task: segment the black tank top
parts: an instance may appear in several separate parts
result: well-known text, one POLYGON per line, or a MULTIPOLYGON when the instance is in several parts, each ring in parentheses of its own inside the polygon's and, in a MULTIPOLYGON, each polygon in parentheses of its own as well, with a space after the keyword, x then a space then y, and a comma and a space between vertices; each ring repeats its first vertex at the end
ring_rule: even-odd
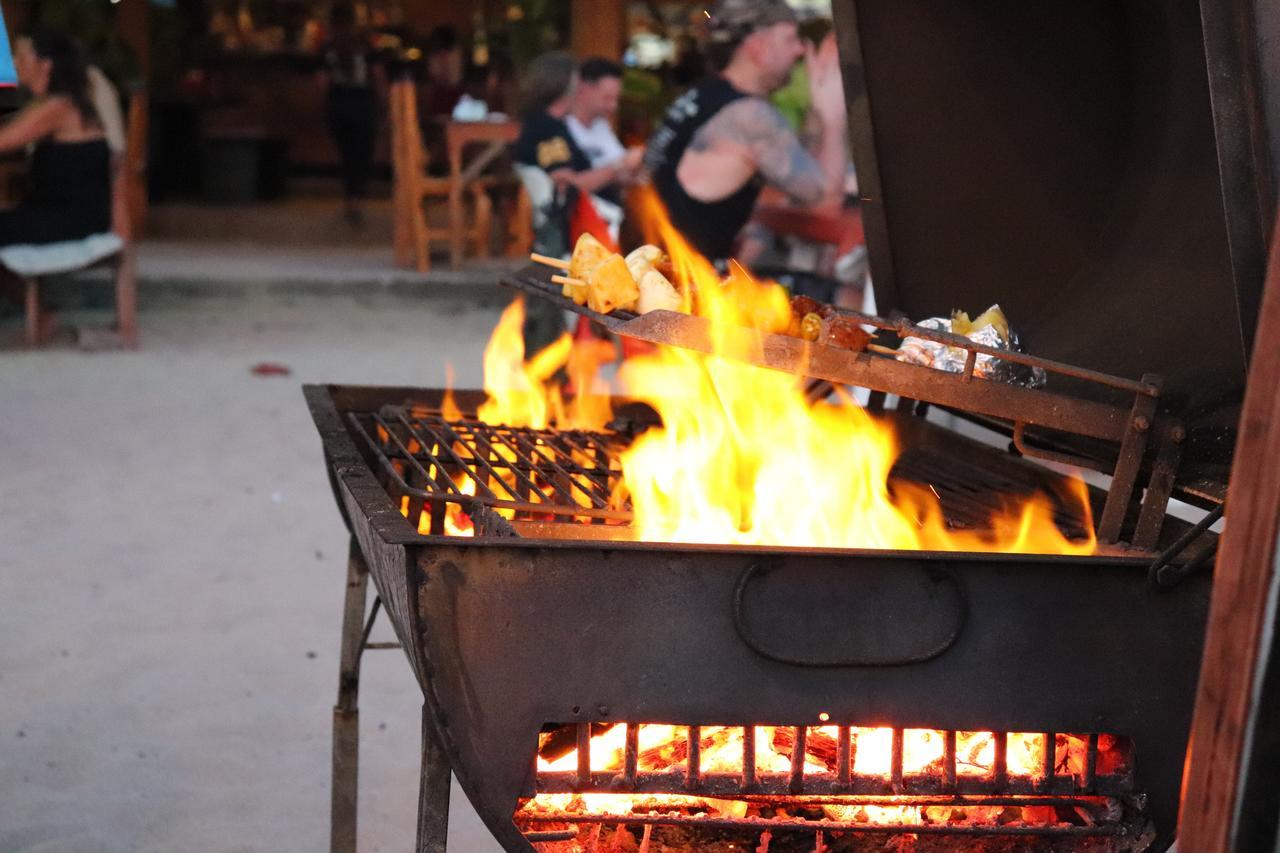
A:
POLYGON ((111 230, 111 194, 110 151, 104 138, 77 142, 61 142, 46 138, 37 144, 31 157, 28 175, 29 199, 23 206, 30 213, 46 214, 55 218, 42 231, 37 242, 76 239, 111 230))
POLYGON ((700 253, 712 260, 728 258, 739 233, 750 217, 763 183, 759 175, 755 175, 742 187, 721 201, 706 202, 695 199, 685 192, 676 176, 677 168, 685 151, 699 129, 728 104, 748 96, 719 76, 704 79, 671 104, 661 127, 655 133, 646 152, 646 164, 653 178, 654 185, 667 210, 673 224, 700 253))

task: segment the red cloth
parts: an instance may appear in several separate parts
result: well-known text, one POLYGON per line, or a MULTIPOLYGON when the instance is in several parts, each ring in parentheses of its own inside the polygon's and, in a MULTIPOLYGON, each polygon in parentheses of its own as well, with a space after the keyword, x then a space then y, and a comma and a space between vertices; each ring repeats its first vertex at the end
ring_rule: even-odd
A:
POLYGON ((599 214, 591 200, 590 194, 579 191, 577 195, 577 202, 570 214, 569 228, 570 246, 575 245, 579 237, 584 233, 590 233, 612 252, 620 252, 619 247, 610 235, 607 223, 599 214))

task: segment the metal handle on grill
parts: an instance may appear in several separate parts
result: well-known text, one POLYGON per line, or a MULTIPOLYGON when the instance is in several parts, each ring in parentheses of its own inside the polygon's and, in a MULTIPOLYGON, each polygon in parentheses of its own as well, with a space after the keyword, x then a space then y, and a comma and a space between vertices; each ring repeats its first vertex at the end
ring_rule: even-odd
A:
MULTIPOLYGON (((734 628, 747 647, 765 659, 789 665, 814 668, 879 667, 901 666, 922 663, 940 656, 954 645, 967 622, 968 598, 959 578, 948 564, 932 561, 919 567, 925 572, 926 597, 942 607, 912 610, 901 606, 903 602, 881 604, 880 595, 874 591, 868 592, 868 599, 876 599, 875 608, 911 616, 914 624, 899 634, 908 641, 925 636, 931 621, 935 631, 920 647, 877 653, 873 650, 861 650, 856 654, 825 656, 795 653, 766 642, 750 624, 746 614, 748 589, 755 581, 780 568, 776 561, 759 561, 748 565, 739 578, 733 593, 732 614, 734 628)), ((918 575, 912 577, 909 566, 893 565, 880 578, 896 576, 899 585, 922 581, 918 575)), ((866 578, 839 571, 839 583, 844 590, 853 589, 866 578)), ((839 601, 828 597, 828 602, 835 601, 836 612, 810 613, 806 615, 825 617, 829 622, 833 615, 839 616, 839 601)), ((796 633, 779 625, 779 633, 786 632, 791 640, 796 640, 796 633)), ((794 613, 796 608, 784 606, 776 609, 794 613)), ((893 592, 901 600, 900 588, 893 592)), ((868 645, 878 645, 874 638, 868 645)))

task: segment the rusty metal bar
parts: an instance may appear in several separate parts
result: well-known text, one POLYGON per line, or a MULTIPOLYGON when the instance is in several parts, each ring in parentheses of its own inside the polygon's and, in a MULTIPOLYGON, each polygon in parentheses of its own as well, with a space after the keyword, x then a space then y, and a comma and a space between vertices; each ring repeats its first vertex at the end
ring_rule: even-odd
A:
POLYGON ((1043 733, 1044 742, 1041 771, 1042 781, 1041 783, 1046 790, 1052 787, 1055 775, 1056 761, 1056 733, 1052 732, 1043 733))
POLYGON ((1008 732, 993 732, 994 744, 994 755, 992 775, 998 790, 1004 790, 1008 785, 1008 773, 1007 758, 1008 732))
MULTIPOLYGON (((696 790, 690 791, 686 785, 686 774, 640 770, 633 785, 626 783, 617 770, 592 771, 590 785, 582 786, 576 770, 541 772, 536 775, 536 793, 589 793, 690 794, 719 798, 738 798, 746 795, 791 797, 791 772, 767 773, 756 768, 755 780, 750 789, 745 788, 741 772, 702 772, 696 790)), ((1072 777, 1057 776, 1048 791, 1038 779, 1030 777, 1009 777, 1003 785, 997 785, 991 776, 958 776, 954 793, 945 789, 942 774, 905 776, 900 787, 895 790, 888 775, 869 775, 853 773, 848 784, 842 786, 833 774, 806 774, 804 781, 805 794, 812 795, 885 797, 890 796, 1069 796, 1081 793, 1072 777)), ((1099 777, 1095 791, 1088 796, 1120 796, 1133 790, 1133 776, 1127 774, 1099 777)))
POLYGON ((688 758, 686 768, 686 776, 685 785, 688 790, 697 790, 701 779, 701 730, 699 726, 689 726, 687 730, 688 746, 688 758))
POLYGON ((1172 492, 1186 437, 1185 428, 1179 425, 1161 440, 1145 494, 1142 501, 1139 517, 1132 542, 1137 548, 1154 549, 1158 542, 1172 492))
MULTIPOLYGON (((1001 360, 1043 369, 1048 372, 1085 380, 1135 394, 1150 395, 1159 393, 1144 381, 1135 381, 1076 366, 1010 350, 997 349, 980 344, 962 336, 918 326, 905 319, 892 320, 849 309, 837 309, 837 313, 855 319, 860 323, 896 333, 900 337, 915 337, 994 357, 1001 360)), ((671 345, 681 345, 673 340, 653 340, 653 328, 673 319, 660 314, 674 315, 675 320, 699 320, 703 318, 669 312, 657 312, 638 316, 628 312, 617 311, 610 315, 602 315, 561 296, 560 287, 550 282, 546 268, 531 267, 521 272, 501 279, 500 284, 524 291, 562 306, 567 310, 588 316, 620 335, 671 345)), ((770 339, 785 336, 758 334, 767 348, 770 339)))
POLYGON ((1093 793, 1097 786, 1097 768, 1099 741, 1099 733, 1088 733, 1084 775, 1081 786, 1082 792, 1087 793, 1093 793))
MULTIPOLYGON (((1123 523, 1132 497, 1143 458, 1156 408, 1157 400, 1156 396, 1137 396, 1124 432, 1117 462, 1098 527, 1098 540, 1107 545, 1118 541, 1123 523)), ((1143 378, 1159 387, 1160 378, 1149 373, 1143 378)))
MULTIPOLYGON (((1014 422, 1021 420, 1030 425, 1118 442, 1124 435, 1128 412, 1126 407, 993 381, 967 382, 960 375, 863 353, 855 356, 851 352, 780 335, 759 335, 743 329, 744 360, 753 365, 889 393, 1014 422)), ((624 333, 636 338, 706 353, 717 350, 707 319, 656 310, 627 323, 624 333)), ((1128 389, 1146 398, 1151 389, 1140 383, 1114 380, 1128 389)))
POLYGON ((368 635, 362 626, 368 582, 368 568, 354 536, 350 539, 341 640, 338 695, 333 709, 330 853, 355 853, 356 843, 359 746, 359 717, 358 702, 360 657, 368 635))
POLYGON ((1090 826, 1042 826, 1003 825, 983 826, 965 825, 959 826, 885 824, 881 825, 827 820, 743 818, 717 818, 679 814, 643 814, 609 815, 582 814, 570 812, 547 812, 535 814, 516 814, 515 822, 529 824, 558 823, 618 825, 623 824, 685 826, 715 829, 735 829, 812 832, 817 830, 855 834, 925 835, 987 837, 1010 836, 1055 837, 1120 836, 1128 834, 1128 827, 1120 824, 1098 824, 1090 826))
POLYGON ((747 791, 753 790, 757 784, 756 771, 756 731, 754 725, 743 726, 742 790, 747 791))
POLYGON ((903 764, 904 742, 904 730, 895 726, 892 730, 891 749, 891 766, 890 775, 891 787, 895 794, 903 791, 903 764))
POLYGON ((532 832, 524 833, 525 840, 534 844, 539 843, 565 841, 570 841, 575 839, 579 833, 575 830, 551 830, 542 832, 532 832))
POLYGON ((793 734, 793 744, 791 756, 790 778, 789 787, 790 791, 797 794, 803 792, 805 779, 805 757, 807 745, 807 726, 797 726, 792 728, 793 734))
POLYGON ((953 730, 945 730, 944 735, 943 780, 944 788, 949 791, 955 791, 957 783, 957 733, 953 730))
POLYGON ((578 779, 577 783, 580 789, 587 789, 591 784, 590 750, 591 726, 590 722, 581 722, 576 725, 577 755, 577 773, 578 779))
POLYGON ((639 725, 628 723, 625 730, 624 763, 624 781, 630 787, 635 786, 638 770, 638 737, 639 725))
POLYGON ((449 804, 451 788, 451 767, 448 756, 436 733, 435 722, 429 706, 424 702, 422 709, 422 729, 420 781, 416 842, 413 853, 446 853, 447 847, 449 804))
POLYGON ((851 779, 852 760, 851 749, 851 726, 837 726, 837 778, 839 786, 849 786, 851 779))

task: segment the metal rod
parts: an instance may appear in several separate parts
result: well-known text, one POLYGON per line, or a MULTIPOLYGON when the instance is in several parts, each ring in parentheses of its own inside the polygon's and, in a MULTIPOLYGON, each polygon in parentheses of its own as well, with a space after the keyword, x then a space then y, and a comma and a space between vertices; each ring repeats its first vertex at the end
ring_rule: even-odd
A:
POLYGON ((1084 793, 1093 793, 1097 784, 1097 768, 1099 741, 1099 733, 1088 733, 1084 776, 1081 787, 1084 793))
POLYGON ((1051 787, 1055 776, 1056 758, 1056 734, 1052 732, 1043 732, 1044 743, 1041 772, 1043 786, 1047 789, 1051 787))
POLYGON ((581 790, 589 787, 591 783, 590 750, 591 726, 590 722, 581 722, 576 725, 577 753, 577 763, 578 785, 581 790))
POLYGON ((892 730, 891 751, 891 764, 890 779, 892 788, 895 793, 899 793, 903 788, 903 769, 904 735, 903 729, 894 726, 892 730))
POLYGON ((1099 824, 1091 826, 1020 826, 1014 825, 992 826, 945 826, 929 824, 885 824, 881 825, 823 820, 742 818, 714 818, 702 816, 678 814, 661 815, 657 814, 599 815, 567 812, 548 812, 535 814, 517 814, 517 823, 566 823, 608 825, 627 824, 685 826, 719 829, 734 829, 812 832, 818 830, 856 834, 893 834, 994 837, 999 836, 1104 836, 1127 835, 1128 829, 1125 825, 1099 824))
POLYGON ((944 730, 943 782, 944 788, 949 791, 955 791, 957 783, 957 733, 953 730, 944 730))
POLYGON ((994 744, 993 778, 998 789, 1002 790, 1007 786, 1008 778, 1007 758, 1008 732, 993 732, 994 744))
POLYGON ((793 744, 791 756, 790 779, 789 785, 791 792, 797 794, 803 792, 804 788, 805 762, 805 757, 807 745, 807 726, 795 726, 793 730, 793 744))
POLYGON ((689 726, 687 730, 688 746, 688 755, 685 784, 687 790, 696 790, 700 783, 701 773, 700 726, 689 726))
POLYGON ((523 833, 525 838, 529 843, 541 843, 548 842, 569 841, 574 840, 578 835, 578 830, 552 830, 548 831, 523 833))
POLYGON ((837 776, 838 784, 842 786, 849 786, 851 779, 852 758, 851 753, 851 728, 847 726, 837 726, 837 776))
MULTIPOLYGON (((627 785, 617 770, 593 771, 588 785, 582 785, 577 770, 537 772, 535 781, 537 793, 585 793, 692 794, 717 798, 737 798, 747 795, 777 797, 791 796, 791 772, 762 772, 757 768, 754 784, 745 789, 742 772, 702 772, 696 791, 686 788, 686 773, 673 775, 669 772, 639 770, 633 785, 627 785)), ((841 785, 833 774, 806 774, 804 784, 806 795, 887 797, 892 796, 1067 796, 1080 793, 1073 778, 1056 776, 1051 790, 1046 790, 1040 780, 1026 776, 1011 777, 998 786, 992 776, 958 776, 955 791, 945 790, 942 774, 907 776, 896 790, 888 775, 870 775, 853 773, 848 785, 841 785)), ((1117 775, 1100 776, 1090 796, 1111 796, 1133 790, 1133 775, 1125 772, 1117 775)))
POLYGON ((743 726, 742 790, 750 791, 756 787, 756 758, 755 754, 756 744, 756 730, 754 725, 743 726))
POLYGON ((639 724, 627 723, 625 733, 624 762, 624 778, 628 787, 633 787, 636 781, 638 769, 638 738, 639 724))

